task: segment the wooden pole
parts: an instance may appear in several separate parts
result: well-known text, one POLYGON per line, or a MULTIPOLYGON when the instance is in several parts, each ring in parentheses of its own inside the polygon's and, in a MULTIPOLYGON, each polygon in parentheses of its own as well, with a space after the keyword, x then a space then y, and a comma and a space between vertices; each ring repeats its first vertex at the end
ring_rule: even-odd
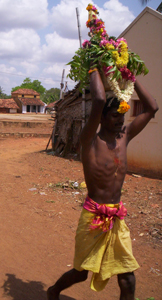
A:
MULTIPOLYGON (((82 128, 84 127, 85 123, 85 89, 83 89, 82 92, 82 128)), ((82 46, 82 40, 80 26, 79 15, 79 11, 77 7, 76 9, 77 20, 78 28, 78 32, 80 45, 80 49, 82 46)))
POLYGON ((52 131, 52 132, 46 147, 45 151, 49 150, 48 149, 49 144, 52 138, 53 130, 52 131))
POLYGON ((52 150, 54 151, 55 140, 55 136, 57 124, 57 119, 55 119, 55 122, 54 127, 52 133, 52 138, 51 136, 52 142, 52 150))
POLYGON ((85 124, 85 89, 83 89, 82 92, 82 130, 84 128, 85 124))
POLYGON ((64 77, 65 69, 63 69, 62 75, 62 79, 60 85, 61 89, 60 90, 60 99, 64 98, 63 97, 63 89, 64 85, 63 80, 64 82, 64 77))
POLYGON ((80 28, 79 14, 79 11, 77 7, 76 9, 77 20, 78 28, 79 39, 80 45, 80 49, 82 46, 82 40, 80 28))

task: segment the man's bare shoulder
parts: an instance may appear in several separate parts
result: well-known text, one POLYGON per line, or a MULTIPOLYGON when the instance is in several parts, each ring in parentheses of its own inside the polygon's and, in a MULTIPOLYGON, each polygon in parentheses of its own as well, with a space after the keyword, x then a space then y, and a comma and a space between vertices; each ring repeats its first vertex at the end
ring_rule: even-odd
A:
POLYGON ((97 137, 97 133, 94 133, 94 135, 90 137, 87 137, 85 133, 83 132, 86 131, 85 128, 84 128, 81 134, 80 141, 82 148, 89 148, 93 147, 94 144, 97 137))
MULTIPOLYGON (((92 140, 88 142, 83 143, 81 149, 82 158, 86 158, 86 160, 93 157, 93 156, 97 157, 107 153, 108 156, 107 150, 111 149, 111 145, 105 140, 101 138, 99 133, 96 133, 92 140)), ((120 148, 122 148, 126 149, 127 145, 127 126, 123 126, 122 130, 116 137, 116 141, 117 141, 116 145, 120 145, 120 148)), ((112 144, 112 148, 113 150, 113 146, 112 144)), ((114 145, 115 147, 115 144, 114 145)))

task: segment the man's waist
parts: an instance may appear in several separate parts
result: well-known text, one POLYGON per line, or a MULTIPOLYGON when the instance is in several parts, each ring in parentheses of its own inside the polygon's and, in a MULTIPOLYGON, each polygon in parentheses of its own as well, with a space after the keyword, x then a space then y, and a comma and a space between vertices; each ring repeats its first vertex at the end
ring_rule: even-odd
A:
POLYGON ((91 199, 89 196, 87 196, 83 205, 83 208, 90 212, 95 214, 94 218, 90 227, 92 228, 90 229, 102 228, 103 231, 107 231, 108 229, 112 229, 115 218, 117 217, 122 220, 127 214, 127 209, 126 209, 121 201, 119 203, 115 204, 100 204, 91 199))
POLYGON ((92 196, 91 193, 90 193, 86 196, 88 197, 95 202, 101 205, 112 205, 116 204, 115 205, 120 203, 120 195, 116 195, 115 199, 113 196, 113 198, 110 196, 111 195, 106 193, 102 194, 96 194, 96 192, 94 196, 94 193, 92 196))

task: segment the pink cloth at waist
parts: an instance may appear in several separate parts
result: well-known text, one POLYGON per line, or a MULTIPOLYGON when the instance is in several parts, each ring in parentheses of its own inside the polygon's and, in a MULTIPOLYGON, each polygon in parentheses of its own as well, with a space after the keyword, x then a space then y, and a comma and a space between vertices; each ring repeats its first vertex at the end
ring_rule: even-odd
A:
POLYGON ((113 228, 113 224, 115 220, 116 216, 117 217, 120 219, 124 219, 124 218, 127 214, 127 210, 124 206, 122 202, 116 205, 103 204, 99 204, 94 201, 88 196, 87 196, 83 205, 83 208, 95 214, 95 216, 90 226, 91 229, 101 228, 103 232, 107 232, 109 230, 113 228))

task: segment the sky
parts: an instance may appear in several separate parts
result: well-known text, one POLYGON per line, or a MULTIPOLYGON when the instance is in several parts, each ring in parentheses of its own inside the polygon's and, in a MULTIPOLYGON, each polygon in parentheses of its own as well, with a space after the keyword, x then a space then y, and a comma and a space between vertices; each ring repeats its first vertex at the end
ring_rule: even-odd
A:
MULTIPOLYGON (((24 0, 0 0, 0 86, 5 94, 10 95, 13 87, 20 85, 27 76, 32 80, 39 80, 46 89, 55 88, 60 88, 60 84, 62 76, 63 69, 65 69, 64 84, 67 80, 67 85, 69 90, 73 88, 76 84, 66 77, 69 71, 67 64, 74 55, 79 46, 78 30, 76 12, 78 7, 80 28, 81 32, 82 42, 86 39, 89 39, 86 24, 88 17, 88 13, 86 9, 88 3, 94 4, 97 8, 99 12, 99 16, 105 23, 106 30, 109 35, 117 36, 124 31, 127 26, 141 13, 146 6, 141 4, 140 0, 111 0, 107 1, 103 0, 90 1, 82 0, 24 0)), ((162 0, 150 0, 147 5, 156 10, 162 0)))

